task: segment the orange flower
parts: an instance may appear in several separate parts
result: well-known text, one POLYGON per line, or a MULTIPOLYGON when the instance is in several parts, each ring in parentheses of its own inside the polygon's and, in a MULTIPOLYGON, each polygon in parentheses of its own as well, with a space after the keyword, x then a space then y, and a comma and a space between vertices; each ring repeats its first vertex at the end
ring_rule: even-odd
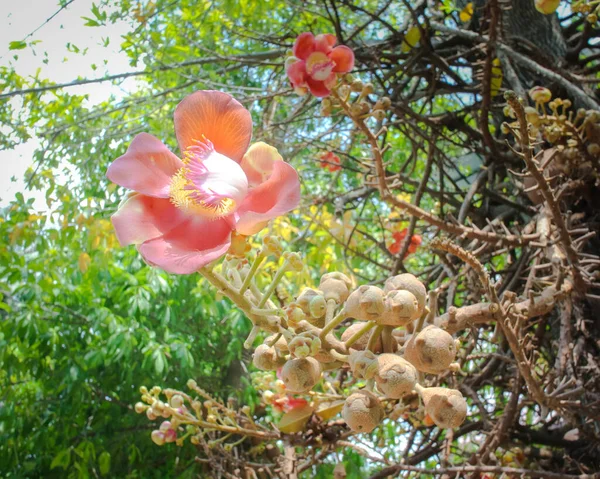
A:
POLYGON ((341 170, 341 161, 338 156, 331 152, 327 152, 322 154, 320 158, 320 167, 326 169, 327 169, 331 172, 333 172, 341 170))
MULTIPOLYGON (((394 241, 388 248, 389 252, 395 255, 399 253, 402 245, 402 243, 408 232, 407 228, 402 229, 404 230, 399 231, 395 231, 392 236, 394 241)), ((410 240, 410 244, 406 253, 405 258, 410 254, 415 253, 422 242, 422 239, 420 235, 413 235, 410 240)))

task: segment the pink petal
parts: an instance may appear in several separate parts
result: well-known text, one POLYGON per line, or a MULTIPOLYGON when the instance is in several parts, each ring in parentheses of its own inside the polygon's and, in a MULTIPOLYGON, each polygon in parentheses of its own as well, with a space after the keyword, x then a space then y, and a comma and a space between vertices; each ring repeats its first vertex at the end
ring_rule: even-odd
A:
POLYGON ((185 221, 165 235, 145 242, 138 247, 140 253, 147 262, 170 273, 179 274, 190 274, 196 272, 202 267, 224 255, 230 246, 232 228, 229 219, 225 218, 211 221, 201 217, 190 217, 185 221))
POLYGON ((262 229, 262 224, 267 221, 290 211, 298 205, 300 198, 300 186, 297 172, 292 166, 282 161, 276 161, 273 166, 273 172, 268 180, 250 192, 238 212, 240 218, 236 227, 237 232, 246 235, 254 234, 262 229))
POLYGON ((306 85, 306 65, 305 61, 297 61, 290 64, 286 69, 287 74, 290 81, 294 87, 302 87, 306 85))
POLYGON ((175 130, 179 145, 183 153, 189 147, 195 144, 194 140, 201 140, 203 136, 211 142, 217 152, 235 161, 239 162, 249 146, 252 133, 252 121, 250 113, 237 101, 227 94, 219 91, 198 91, 188 96, 177 106, 174 116, 175 130))
POLYGON ((334 61, 336 65, 333 70, 334 72, 341 73, 345 73, 351 71, 354 66, 354 61, 355 59, 353 51, 349 48, 343 45, 334 48, 329 55, 329 58, 334 61))
POLYGON ((326 97, 330 95, 331 91, 326 87, 325 82, 321 81, 315 80, 309 77, 307 77, 306 81, 310 91, 314 96, 319 97, 326 97))
POLYGON ((293 53, 295 57, 302 60, 306 60, 311 53, 315 51, 315 39, 313 34, 309 32, 305 32, 298 36, 294 44, 293 49, 293 53))
POLYGON ((271 176, 275 161, 284 161, 277 149, 263 142, 257 142, 250 146, 247 152, 242 159, 241 166, 248 180, 248 184, 253 187, 259 185, 267 180, 271 176))
POLYGON ((337 42, 337 37, 332 34, 320 34, 315 37, 315 49, 322 52, 326 54, 330 52, 337 42))
POLYGON ((163 198, 168 198, 171 178, 183 165, 179 158, 175 155, 158 139, 146 133, 141 133, 134 138, 125 154, 112 162, 108 169, 107 174, 108 179, 117 184, 132 190, 151 196, 163 198))
POLYGON ((134 194, 125 201, 111 218, 117 238, 122 246, 133 244, 140 244, 148 240, 156 238, 170 231, 186 219, 185 215, 172 204, 169 199, 152 197, 141 194, 134 194))

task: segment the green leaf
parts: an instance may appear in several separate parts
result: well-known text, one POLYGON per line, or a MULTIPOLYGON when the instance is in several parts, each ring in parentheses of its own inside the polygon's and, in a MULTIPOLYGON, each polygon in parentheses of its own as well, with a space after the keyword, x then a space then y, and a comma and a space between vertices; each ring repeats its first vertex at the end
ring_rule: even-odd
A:
POLYGON ((103 451, 100 455, 98 461, 100 473, 103 475, 107 475, 110 471, 111 461, 111 455, 107 451, 103 451))
POLYGON ((23 41, 13 41, 9 43, 9 50, 21 50, 26 48, 27 47, 27 43, 23 41))
POLYGON ((50 468, 53 469, 60 467, 65 470, 69 467, 71 460, 71 447, 61 450, 54 458, 51 464, 50 468))

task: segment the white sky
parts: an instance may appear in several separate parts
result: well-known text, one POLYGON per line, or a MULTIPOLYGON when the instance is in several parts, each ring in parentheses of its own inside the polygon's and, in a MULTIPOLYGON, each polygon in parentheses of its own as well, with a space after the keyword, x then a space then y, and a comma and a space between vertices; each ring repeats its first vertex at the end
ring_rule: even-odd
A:
MULTIPOLYGON (((34 74, 38 68, 42 69, 41 76, 57 83, 65 83, 81 77, 92 78, 134 70, 129 66, 127 56, 120 51, 121 36, 131 27, 124 23, 100 27, 85 27, 83 17, 93 18, 91 12, 92 0, 75 0, 26 41, 39 40, 38 44, 32 49, 9 51, 9 42, 22 40, 42 24, 60 8, 57 0, 0 0, 0 65, 14 65, 17 73, 23 76, 34 74), (85 56, 68 52, 66 45, 69 41, 81 49, 89 48, 85 56), (111 41, 107 48, 102 46, 101 39, 108 37, 111 41), (48 53, 48 65, 43 65, 44 52, 48 53), (90 66, 93 62, 99 67, 94 73, 90 66), (105 58, 109 62, 104 66, 105 58)), ((32 155, 39 142, 34 138, 10 151, 0 151, 0 206, 5 206, 14 197, 15 193, 24 189, 23 174, 32 163, 32 155)), ((109 82, 73 87, 68 90, 79 94, 88 93, 90 106, 103 101, 112 93, 118 95, 135 88, 136 80, 128 78, 117 88, 109 82)), ((38 192, 23 193, 28 197, 43 198, 43 194, 38 192)), ((44 208, 44 201, 36 201, 36 207, 44 208)), ((20 105, 18 98, 13 98, 14 105, 20 105)))

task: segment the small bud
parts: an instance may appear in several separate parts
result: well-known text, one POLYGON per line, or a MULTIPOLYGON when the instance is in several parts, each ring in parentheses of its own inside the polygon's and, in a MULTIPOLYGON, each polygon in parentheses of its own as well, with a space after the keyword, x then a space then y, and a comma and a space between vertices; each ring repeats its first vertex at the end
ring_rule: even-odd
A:
POLYGON ((356 80, 351 83, 350 87, 353 92, 360 92, 363 90, 364 86, 363 82, 359 80, 356 80))
POLYGON ((313 297, 309 304, 309 309, 310 315, 314 318, 320 318, 324 316, 326 312, 326 302, 324 297, 320 295, 313 297))
POLYGON ((321 347, 321 341, 315 333, 306 331, 300 334, 295 337, 289 342, 288 346, 291 354, 298 358, 304 358, 309 356, 313 356, 318 353, 321 347))
POLYGON ((159 446, 160 446, 164 445, 165 441, 165 434, 162 432, 158 430, 154 430, 151 434, 151 438, 154 443, 159 446))
POLYGON ((191 379, 190 378, 187 382, 187 387, 190 389, 196 389, 197 387, 197 382, 195 380, 191 379))
POLYGON ((145 386, 141 386, 139 389, 140 393, 141 394, 143 395, 148 394, 148 390, 145 386))
POLYGON ((253 356, 253 362, 254 366, 263 371, 273 371, 284 364, 285 359, 279 356, 275 347, 270 347, 266 344, 261 344, 255 349, 253 356))
POLYGON ((209 414, 206 419, 206 421, 212 424, 216 424, 217 422, 217 417, 215 415, 211 414, 209 414))
POLYGON ((139 402, 135 404, 135 408, 134 408, 136 413, 140 414, 146 411, 147 407, 149 407, 140 402, 139 402))
POLYGON ((549 89, 540 86, 536 86, 529 90, 529 95, 532 100, 536 103, 547 103, 552 99, 552 94, 549 89))
POLYGON ((338 92, 340 97, 342 98, 346 98, 350 92, 351 87, 347 85, 343 85, 339 87, 338 92))
POLYGON ((282 254, 284 258, 288 263, 292 270, 299 272, 304 268, 303 262, 299 254, 294 252, 286 252, 282 254))
POLYGON ((184 399, 181 395, 177 394, 175 394, 175 395, 171 397, 170 402, 171 407, 175 408, 175 409, 179 408, 183 405, 184 401, 184 399))
POLYGON ((146 408, 146 413, 147 417, 149 420, 153 420, 157 419, 157 416, 154 412, 152 408, 148 408, 147 410, 146 408))
POLYGON ((263 238, 263 248, 266 253, 272 255, 278 259, 283 253, 283 247, 280 242, 275 236, 268 235, 263 238))
POLYGON ((297 327, 300 322, 306 319, 306 315, 302 309, 295 303, 291 303, 285 310, 288 325, 294 328, 297 327))
POLYGON ((355 351, 351 352, 348 359, 349 365, 354 377, 358 379, 370 379, 374 377, 378 370, 378 363, 377 358, 374 353, 368 350, 364 351, 355 351))
POLYGON ((297 298, 295 302, 298 307, 302 309, 302 310, 306 315, 310 315, 310 304, 313 299, 318 296, 323 297, 320 292, 314 290, 309 288, 305 288, 302 292, 297 298))
POLYGON ((560 0, 535 0, 535 7, 537 11, 545 15, 553 14, 557 9, 560 3, 560 0))

